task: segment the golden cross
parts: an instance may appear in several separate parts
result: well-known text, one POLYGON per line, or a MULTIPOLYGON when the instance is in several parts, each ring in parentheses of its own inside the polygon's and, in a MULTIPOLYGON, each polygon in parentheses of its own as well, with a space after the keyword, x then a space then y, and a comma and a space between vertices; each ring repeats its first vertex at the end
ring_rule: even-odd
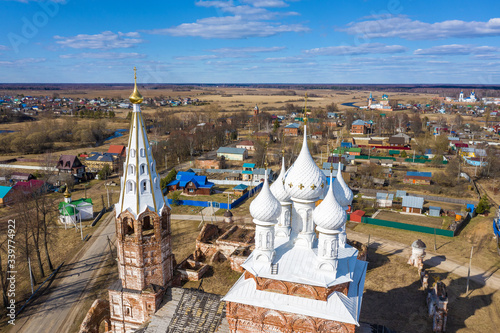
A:
POLYGON ((318 187, 314 184, 309 187, 312 187, 310 188, 314 190, 318 187))
POLYGON ((324 188, 324 183, 321 183, 321 188, 324 188))
POLYGON ((288 184, 290 188, 294 186, 293 185, 291 182, 288 184))
POLYGON ((299 184, 299 186, 298 186, 301 191, 304 187, 304 185, 303 184, 299 184))

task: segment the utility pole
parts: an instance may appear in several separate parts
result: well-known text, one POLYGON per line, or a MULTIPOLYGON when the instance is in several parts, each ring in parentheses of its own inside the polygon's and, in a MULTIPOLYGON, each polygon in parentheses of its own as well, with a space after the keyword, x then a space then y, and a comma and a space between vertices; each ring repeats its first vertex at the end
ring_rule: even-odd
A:
POLYGON ((474 246, 472 246, 471 249, 471 251, 469 263, 468 272, 467 281, 466 294, 468 294, 469 290, 470 271, 471 267, 471 263, 472 259, 473 251, 474 246))
POLYGON ((108 186, 106 184, 107 198, 108 208, 110 207, 110 203, 109 190, 108 186))

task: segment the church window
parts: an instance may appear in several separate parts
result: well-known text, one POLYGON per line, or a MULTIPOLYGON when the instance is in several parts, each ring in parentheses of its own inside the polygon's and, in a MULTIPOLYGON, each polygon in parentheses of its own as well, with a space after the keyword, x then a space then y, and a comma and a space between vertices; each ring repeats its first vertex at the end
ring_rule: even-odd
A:
POLYGON ((127 194, 131 193, 135 193, 135 185, 134 181, 128 180, 127 183, 126 188, 126 192, 127 194))
POLYGON ((135 169, 134 165, 129 165, 129 173, 130 175, 134 175, 135 173, 135 169))
POLYGON ((141 194, 147 192, 148 190, 148 182, 147 180, 143 180, 141 183, 141 194))
POLYGON ((124 222, 125 228, 125 233, 126 235, 130 235, 134 234, 134 223, 133 219, 129 218, 125 218, 123 222, 124 222))
POLYGON ((141 148, 140 151, 140 155, 141 157, 145 157, 145 152, 144 148, 141 148))
POLYGON ((140 174, 142 175, 146 173, 147 172, 146 169, 146 164, 141 164, 140 169, 140 174))
POLYGON ((125 315, 131 317, 132 317, 132 310, 130 306, 125 306, 125 315))
POLYGON ((145 216, 143 219, 143 232, 154 229, 153 228, 153 225, 150 216, 145 216))
POLYGON ((135 157, 135 149, 131 149, 130 151, 130 155, 132 158, 135 157))

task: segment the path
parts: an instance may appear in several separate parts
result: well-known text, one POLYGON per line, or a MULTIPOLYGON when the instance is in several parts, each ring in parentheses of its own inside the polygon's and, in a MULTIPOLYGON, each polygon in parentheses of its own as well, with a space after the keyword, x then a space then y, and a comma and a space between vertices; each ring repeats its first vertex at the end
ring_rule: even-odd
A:
MULTIPOLYGON (((468 273, 468 265, 464 265, 451 259, 446 258, 446 256, 433 253, 426 250, 427 254, 424 260, 425 265, 437 268, 457 275, 463 277, 467 277, 468 273)), ((377 237, 371 236, 369 248, 374 248, 381 252, 389 254, 395 254, 407 259, 411 256, 411 246, 401 243, 384 239, 377 237)), ((470 278, 471 280, 495 289, 500 289, 500 273, 496 270, 492 271, 488 270, 488 271, 473 266, 471 267, 470 278)), ((368 235, 350 230, 348 230, 347 233, 348 239, 352 239, 366 244, 368 240, 368 235)))
POLYGON ((107 236, 113 241, 115 234, 114 214, 112 211, 93 234, 88 242, 73 259, 71 263, 62 267, 61 271, 55 280, 50 292, 33 302, 16 320, 16 325, 11 328, 10 333, 16 332, 29 333, 64 333, 68 331, 78 311, 83 300, 85 290, 90 287, 91 283, 102 264, 106 261, 109 250, 107 236))

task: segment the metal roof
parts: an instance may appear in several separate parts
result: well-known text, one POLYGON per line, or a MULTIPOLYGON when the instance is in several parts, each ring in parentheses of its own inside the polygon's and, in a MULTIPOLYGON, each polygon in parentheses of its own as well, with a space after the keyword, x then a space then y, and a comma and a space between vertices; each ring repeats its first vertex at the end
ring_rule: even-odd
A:
POLYGON ((402 206, 405 207, 417 208, 422 209, 423 207, 424 202, 424 198, 420 197, 410 196, 405 196, 404 198, 403 196, 402 206))
POLYGON ((409 171, 406 173, 406 177, 407 176, 413 177, 411 176, 418 177, 432 177, 432 172, 417 172, 409 171))
POLYGON ((241 148, 225 147, 220 147, 217 151, 218 155, 219 153, 226 154, 245 154, 243 153, 247 150, 245 148, 241 148))
POLYGON ((4 198, 5 196, 12 188, 8 186, 0 186, 0 198, 4 198))

